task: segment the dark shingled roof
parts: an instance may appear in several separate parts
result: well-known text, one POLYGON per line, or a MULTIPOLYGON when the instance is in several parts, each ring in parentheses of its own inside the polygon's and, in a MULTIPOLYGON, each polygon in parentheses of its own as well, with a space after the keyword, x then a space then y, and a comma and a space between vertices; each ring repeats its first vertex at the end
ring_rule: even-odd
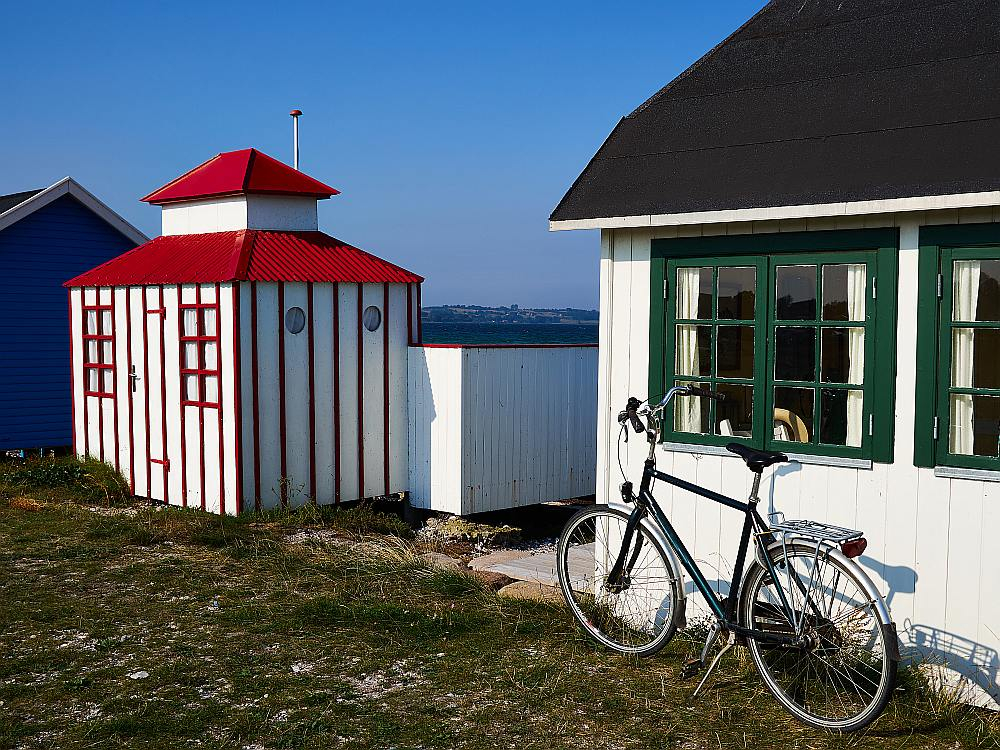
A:
POLYGON ((623 118, 550 216, 554 221, 940 195, 1000 189, 1000 0, 773 0, 738 30, 627 117, 623 118))
POLYGON ((0 214, 4 213, 43 191, 40 189, 37 190, 33 190, 4 195, 0 195, 0 214))

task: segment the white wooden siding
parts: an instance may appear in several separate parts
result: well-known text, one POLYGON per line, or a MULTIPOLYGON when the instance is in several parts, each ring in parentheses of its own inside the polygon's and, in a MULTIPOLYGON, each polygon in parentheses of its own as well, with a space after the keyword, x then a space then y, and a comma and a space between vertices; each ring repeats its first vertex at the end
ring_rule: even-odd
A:
POLYGON ((409 376, 410 500, 416 506, 460 514, 477 513, 593 494, 595 485, 597 385, 596 376, 598 352, 595 347, 558 347, 448 348, 410 347, 409 376))
MULTIPOLYGON (((220 409, 189 406, 181 407, 178 302, 190 303, 198 300, 198 285, 72 289, 71 293, 72 353, 76 454, 101 459, 117 467, 130 484, 133 494, 168 503, 220 512, 236 512, 236 424, 233 358, 232 295, 230 285, 219 285, 219 325, 220 409), (102 304, 113 304, 114 329, 114 398, 83 397, 82 336, 81 304, 93 304, 99 299, 102 304), (134 392, 129 372, 132 366, 137 377, 134 392)), ((216 301, 216 284, 205 284, 201 286, 201 302, 216 301)))
MULTIPOLYGON (((604 230, 601 239, 601 341, 598 434, 598 501, 617 502, 617 415, 628 396, 647 396, 651 240, 655 238, 897 226, 900 230, 895 445, 895 463, 864 469, 800 463, 778 466, 766 472, 760 495, 768 506, 792 517, 806 517, 862 528, 870 544, 861 561, 889 601, 905 651, 948 666, 952 679, 963 680, 970 701, 1000 703, 997 681, 1000 667, 1000 601, 996 594, 996 581, 1000 580, 1000 558, 992 549, 1000 534, 1000 483, 936 477, 933 470, 912 465, 914 419, 918 227, 922 225, 983 222, 1000 219, 996 209, 950 211, 646 229, 604 230)), ((660 482, 654 492, 710 579, 728 577, 741 526, 740 515, 660 482)), ((658 468, 737 498, 745 497, 750 487, 750 474, 739 457, 663 451, 658 453, 658 468)), ((641 474, 646 442, 632 439, 622 450, 628 474, 637 481, 641 474)), ((690 604, 697 606, 701 597, 695 595, 690 604)))

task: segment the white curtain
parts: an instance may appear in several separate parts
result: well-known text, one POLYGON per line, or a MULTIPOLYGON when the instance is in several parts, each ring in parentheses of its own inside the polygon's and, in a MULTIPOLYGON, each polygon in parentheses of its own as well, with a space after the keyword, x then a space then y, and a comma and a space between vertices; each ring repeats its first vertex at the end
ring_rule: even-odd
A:
MULTIPOLYGON (((847 292, 848 316, 851 321, 864 321, 866 300, 866 266, 862 264, 848 264, 847 292)), ((853 384, 863 384, 865 361, 865 330, 862 326, 849 327, 849 364, 848 381, 853 384)), ((863 390, 852 390, 848 392, 847 411, 847 446, 861 447, 863 431, 863 390)))
POLYGON ((185 308, 183 311, 183 334, 186 336, 195 336, 199 335, 198 326, 198 310, 195 308, 185 308))
MULTIPOLYGON (((953 317, 955 321, 975 321, 977 312, 980 274, 980 263, 976 261, 955 261, 953 269, 953 290, 954 294, 953 317)), ((971 456, 974 446, 973 417, 973 396, 956 394, 951 397, 950 408, 950 453, 971 456)), ((973 387, 974 345, 974 328, 953 328, 951 382, 953 387, 969 388, 973 387)))
MULTIPOLYGON (((698 303, 700 287, 700 268, 677 268, 677 290, 676 317, 680 319, 697 319, 698 303)), ((697 375, 700 371, 697 335, 698 327, 693 325, 680 325, 676 327, 675 354, 676 370, 677 374, 688 374, 697 375)), ((684 397, 675 400, 675 430, 682 432, 701 432, 701 399, 696 397, 684 397)))

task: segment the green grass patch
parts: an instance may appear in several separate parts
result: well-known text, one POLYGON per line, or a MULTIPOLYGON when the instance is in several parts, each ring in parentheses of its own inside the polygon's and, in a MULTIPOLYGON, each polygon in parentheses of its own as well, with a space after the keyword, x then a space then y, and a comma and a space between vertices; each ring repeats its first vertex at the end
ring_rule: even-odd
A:
MULTIPOLYGON (((100 512, 50 495, 39 507, 0 500, 0 654, 0 747, 382 748, 678 748, 974 748, 999 746, 1000 725, 995 714, 971 709, 933 691, 916 671, 905 672, 900 694, 882 719, 864 734, 841 738, 798 725, 775 704, 744 656, 728 657, 699 702, 690 701, 694 683, 679 681, 678 671, 700 644, 679 637, 653 660, 626 659, 594 648, 559 607, 502 599, 464 573, 435 570, 423 565, 398 520, 367 508, 318 508, 221 518, 192 511, 140 507, 100 512), (334 532, 336 544, 290 543, 301 530, 334 532)), ((22 476, 16 498, 36 496, 22 476)))

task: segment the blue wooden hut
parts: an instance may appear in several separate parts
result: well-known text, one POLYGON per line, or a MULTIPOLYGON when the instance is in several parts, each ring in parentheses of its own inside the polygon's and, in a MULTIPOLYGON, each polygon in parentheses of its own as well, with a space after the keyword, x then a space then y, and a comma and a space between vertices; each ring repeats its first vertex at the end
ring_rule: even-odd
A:
POLYGON ((25 449, 67 446, 72 442, 71 376, 69 366, 68 301, 61 282, 148 240, 143 234, 68 176, 48 188, 0 196, 0 353, 4 359, 0 371, 0 450, 25 449))

